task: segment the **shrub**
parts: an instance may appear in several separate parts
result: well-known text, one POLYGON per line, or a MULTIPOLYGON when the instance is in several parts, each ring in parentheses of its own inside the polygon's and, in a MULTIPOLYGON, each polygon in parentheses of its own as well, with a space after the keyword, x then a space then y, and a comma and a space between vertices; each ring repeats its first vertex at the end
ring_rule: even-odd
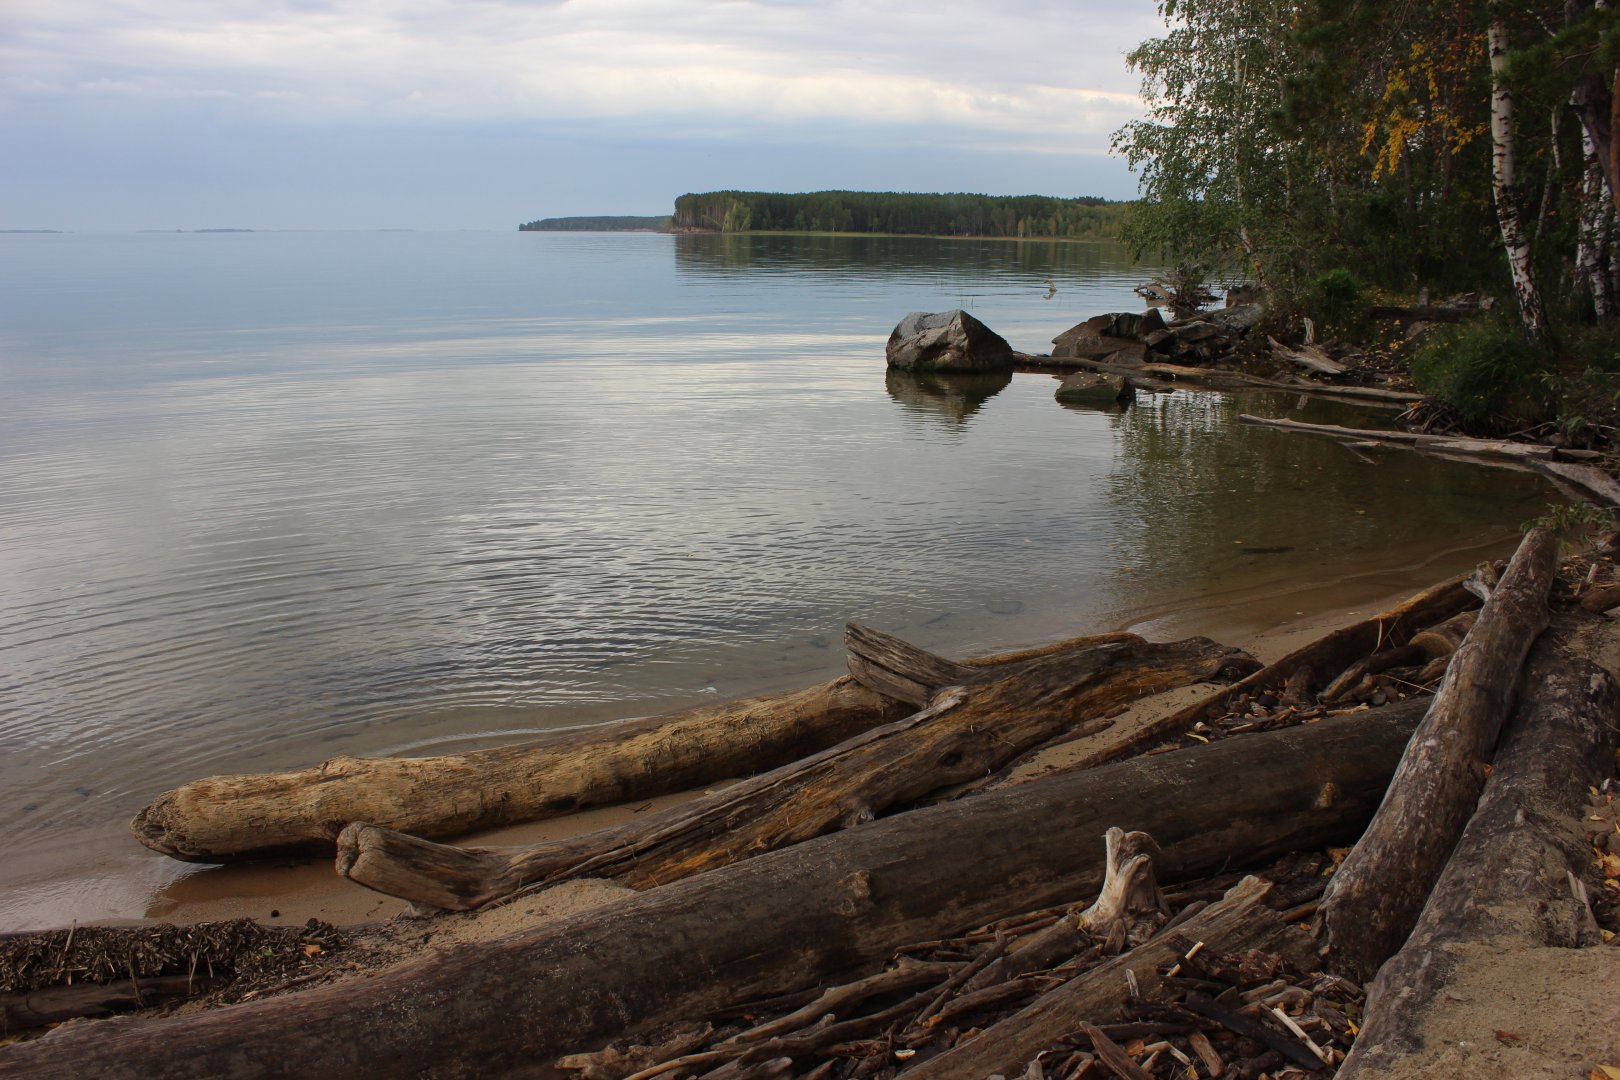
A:
POLYGON ((1475 322, 1431 333, 1415 351, 1409 368, 1417 387, 1453 408, 1466 429, 1484 432, 1522 427, 1545 420, 1551 413, 1541 357, 1518 328, 1502 324, 1475 322))
POLYGON ((1312 282, 1303 300, 1304 311, 1317 321, 1319 338, 1353 337, 1360 328, 1361 316, 1367 305, 1367 294, 1361 282, 1347 269, 1341 267, 1320 274, 1312 282))

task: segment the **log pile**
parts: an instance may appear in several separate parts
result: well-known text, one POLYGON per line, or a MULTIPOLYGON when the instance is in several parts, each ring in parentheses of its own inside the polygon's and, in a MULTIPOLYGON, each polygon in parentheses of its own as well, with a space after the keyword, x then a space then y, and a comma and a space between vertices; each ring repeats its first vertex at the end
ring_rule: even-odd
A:
POLYGON ((567 876, 612 875, 640 890, 606 905, 489 942, 457 944, 372 976, 173 1018, 70 1025, 38 1041, 0 1048, 0 1071, 12 1076, 425 1075, 723 1078, 1153 1077, 1368 1075, 1425 1051, 1422 1022, 1476 951, 1602 942, 1589 900, 1610 844, 1568 829, 1612 768, 1620 695, 1611 676, 1581 659, 1580 637, 1605 620, 1577 609, 1549 617, 1556 545, 1533 530, 1507 568, 1451 580, 1266 666, 1200 638, 1161 645, 1114 633, 978 661, 950 661, 860 625, 847 632, 852 684, 906 714, 652 820, 527 851, 459 848, 356 822, 341 832, 339 871, 438 908, 486 906, 567 876), (1163 720, 1115 732, 1107 716, 1155 689, 1223 678, 1231 683, 1163 720), (1020 784, 986 783, 1038 748, 1087 732, 1101 745, 1073 766, 1020 784))

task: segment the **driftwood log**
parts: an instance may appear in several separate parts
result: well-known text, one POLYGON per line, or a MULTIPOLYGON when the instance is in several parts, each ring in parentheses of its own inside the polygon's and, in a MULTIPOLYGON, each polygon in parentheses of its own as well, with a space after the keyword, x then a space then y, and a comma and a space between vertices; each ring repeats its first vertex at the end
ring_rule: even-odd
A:
POLYGON ((1010 1076, 1044 1049, 1086 1023, 1098 1024, 1118 1016, 1130 996, 1151 997, 1178 956, 1178 941, 1188 938, 1223 952, 1239 953, 1253 948, 1280 954, 1307 971, 1314 966, 1314 948, 1301 929, 1288 925, 1262 903, 1270 887, 1258 878, 1247 877, 1230 889, 1224 897, 1176 928, 1175 935, 1162 935, 1041 996, 1036 1002, 941 1055, 900 1073, 907 1080, 951 1080, 1000 1074, 1010 1076))
POLYGON ((1325 435, 1354 447, 1381 446, 1399 448, 1537 472, 1576 489, 1576 494, 1610 507, 1620 507, 1620 482, 1592 463, 1604 457, 1601 452, 1504 441, 1397 431, 1360 429, 1279 419, 1270 419, 1244 414, 1239 416, 1240 423, 1280 430, 1325 435))
POLYGON ((1557 568, 1557 539, 1548 531, 1534 528, 1526 536, 1458 651, 1371 824, 1329 883, 1318 914, 1333 967, 1361 981, 1368 981, 1406 939, 1479 799, 1490 760, 1528 652, 1549 621, 1548 597, 1557 568))
POLYGON ((829 975, 885 960, 897 948, 1096 892, 1102 880, 1101 837, 1110 826, 1147 831, 1162 845, 1155 863, 1162 881, 1180 880, 1354 837, 1374 809, 1419 713, 1404 704, 1176 753, 1146 757, 897 815, 702 874, 491 943, 457 945, 368 979, 344 982, 202 1014, 158 1020, 112 1020, 69 1026, 35 1042, 0 1048, 0 1072, 9 1077, 221 1077, 546 1075, 546 1063, 626 1034, 820 983, 829 975))
POLYGON ((1350 666, 1379 651, 1407 645, 1416 635, 1478 605, 1479 601, 1469 589, 1470 576, 1460 576, 1431 587, 1383 613, 1339 629, 1309 643, 1239 681, 1181 709, 1137 728, 1131 735, 1090 752, 1067 767, 1074 769, 1087 768, 1135 753, 1186 730, 1201 719, 1222 715, 1239 695, 1287 685, 1289 694, 1303 701, 1350 666))
POLYGON ((959 665, 867 628, 851 625, 846 635, 852 674, 883 692, 926 707, 907 718, 868 731, 825 751, 746 780, 683 806, 592 833, 517 849, 466 849, 434 843, 362 822, 347 827, 339 837, 338 873, 370 888, 439 909, 468 909, 490 903, 532 884, 586 876, 613 877, 639 889, 657 885, 866 821, 949 785, 982 776, 1031 748, 1082 725, 1104 725, 1103 712, 1157 691, 1252 670, 1259 665, 1245 654, 1202 638, 1160 645, 1126 634, 1086 640, 1074 647, 1038 651, 1027 659, 987 666, 959 665))
POLYGON ((1286 381, 1265 378, 1243 372, 1163 363, 1123 364, 1076 358, 1030 358, 1033 363, 1051 363, 1130 378, 1146 377, 1174 382, 1189 382, 1221 389, 1266 390, 1347 398, 1393 406, 1407 406, 1426 399, 1424 394, 1373 387, 1327 385, 1308 380, 1286 381))
POLYGON ((1600 942, 1591 925, 1591 912, 1573 886, 1590 860, 1591 850, 1577 826, 1591 786, 1610 775, 1620 719, 1620 691, 1611 675, 1577 655, 1569 627, 1559 627, 1539 641, 1526 668, 1525 685, 1537 687, 1510 718, 1483 795, 1406 944, 1383 966, 1370 988, 1366 1021, 1353 1051, 1338 1075, 1344 1079, 1378 1074, 1423 1049, 1422 1029, 1428 1018, 1446 1008, 1442 992, 1459 967, 1468 963, 1468 945, 1493 953, 1529 947, 1575 948, 1600 942))
POLYGON ((211 777, 161 794, 132 820, 131 831, 145 846, 185 861, 217 862, 290 850, 335 851, 335 836, 347 823, 362 819, 433 838, 455 835, 683 790, 737 774, 786 763, 910 711, 844 677, 815 687, 568 732, 532 742, 447 756, 382 758, 338 757, 312 768, 284 773, 211 777))

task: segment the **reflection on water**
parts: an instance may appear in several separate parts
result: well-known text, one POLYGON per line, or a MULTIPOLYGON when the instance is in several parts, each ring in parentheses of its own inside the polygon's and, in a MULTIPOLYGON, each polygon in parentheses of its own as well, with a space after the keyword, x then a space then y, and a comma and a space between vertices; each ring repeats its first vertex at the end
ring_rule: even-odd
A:
POLYGON ((885 383, 889 395, 904 408, 916 414, 936 416, 947 430, 960 430, 985 402, 1006 388, 1013 381, 1011 370, 995 372, 915 373, 891 368, 887 371, 885 383))
MULTIPOLYGON (((1107 245, 858 238, 527 234, 278 234, 0 237, 0 801, 13 856, 0 872, 0 927, 131 913, 176 869, 128 840, 123 822, 156 792, 206 774, 303 766, 333 755, 452 749, 827 677, 839 669, 841 624, 855 618, 948 653, 968 654, 1129 623, 1205 597, 1404 560, 1414 547, 1485 533, 1501 537, 1541 507, 1531 479, 1392 455, 1369 467, 1329 443, 1235 426, 1238 401, 1213 394, 1153 395, 1122 415, 1061 409, 1047 375, 949 379, 886 375, 883 342, 905 312, 964 306, 1027 352, 1089 314, 1135 307, 1129 261, 1107 245), (88 850, 101 876, 82 877, 88 850)), ((1339 420, 1338 409, 1248 398, 1241 408, 1339 420)))

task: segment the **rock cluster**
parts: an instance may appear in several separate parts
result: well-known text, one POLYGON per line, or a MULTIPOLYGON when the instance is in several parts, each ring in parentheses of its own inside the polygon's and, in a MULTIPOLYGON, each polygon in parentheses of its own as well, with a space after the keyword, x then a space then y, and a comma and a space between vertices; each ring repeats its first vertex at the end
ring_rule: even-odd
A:
POLYGON ((1159 308, 1140 314, 1126 312, 1100 315, 1074 326, 1053 340, 1052 360, 1077 359, 1129 366, 1146 362, 1165 362, 1191 366, 1207 366, 1231 354, 1248 338, 1249 332, 1259 320, 1261 311, 1259 304, 1244 304, 1167 321, 1159 308))

